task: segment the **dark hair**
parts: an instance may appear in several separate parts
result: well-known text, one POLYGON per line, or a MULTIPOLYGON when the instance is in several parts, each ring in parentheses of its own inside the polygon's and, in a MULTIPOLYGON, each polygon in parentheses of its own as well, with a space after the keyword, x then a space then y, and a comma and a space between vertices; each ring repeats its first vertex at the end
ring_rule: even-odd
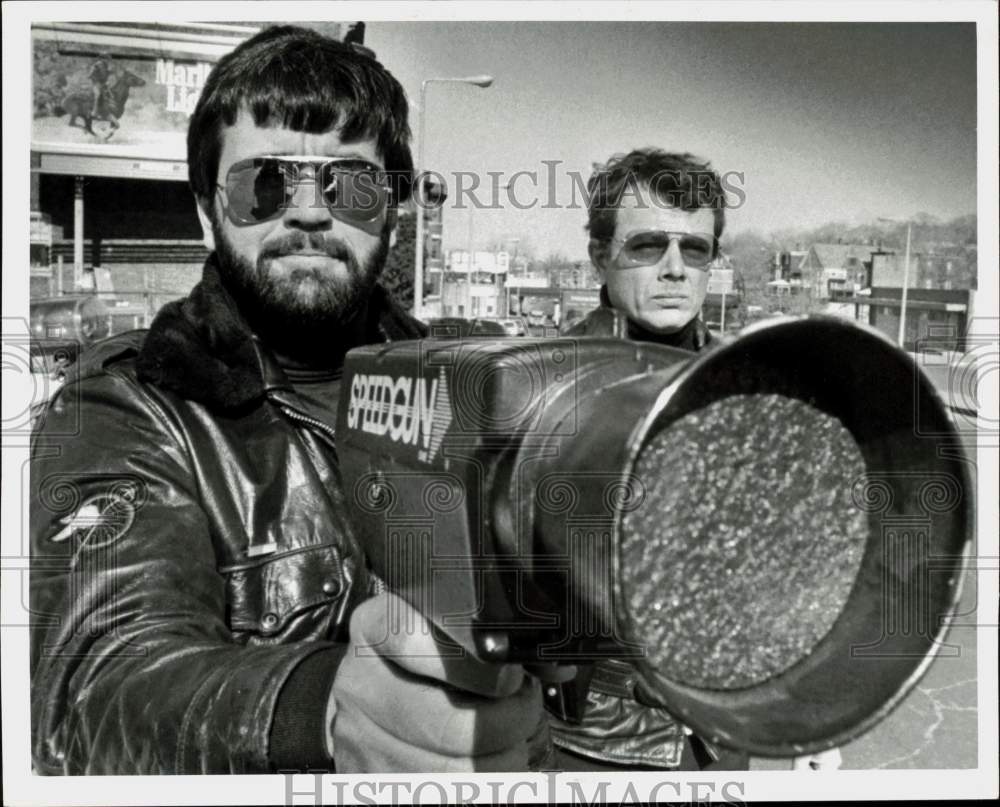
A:
POLYGON ((645 148, 612 156, 606 164, 596 169, 588 181, 588 221, 586 228, 593 239, 602 242, 610 241, 614 236, 618 208, 626 187, 644 185, 663 203, 689 212, 704 208, 712 209, 714 217, 714 234, 717 239, 722 233, 725 222, 725 199, 719 175, 707 162, 702 162, 689 153, 670 153, 656 148, 645 148))
POLYGON ((402 86, 378 61, 343 43, 304 27, 276 26, 263 30, 221 58, 209 75, 189 123, 187 142, 189 182, 194 193, 202 198, 214 194, 221 150, 221 126, 234 124, 241 107, 251 113, 257 126, 276 122, 295 131, 321 133, 337 127, 343 140, 374 139, 392 183, 394 201, 399 204, 409 198, 413 179, 413 163, 409 145, 408 104, 402 86))

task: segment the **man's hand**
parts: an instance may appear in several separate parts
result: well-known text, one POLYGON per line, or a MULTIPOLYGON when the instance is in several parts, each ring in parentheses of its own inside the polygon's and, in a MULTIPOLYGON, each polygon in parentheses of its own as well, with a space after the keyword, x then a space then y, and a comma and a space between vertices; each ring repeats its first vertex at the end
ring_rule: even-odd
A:
POLYGON ((332 749, 337 772, 419 772, 528 771, 547 750, 548 732, 539 683, 518 666, 485 664, 451 646, 439 646, 426 619, 401 598, 387 593, 364 602, 353 613, 350 626, 351 644, 334 680, 332 749))

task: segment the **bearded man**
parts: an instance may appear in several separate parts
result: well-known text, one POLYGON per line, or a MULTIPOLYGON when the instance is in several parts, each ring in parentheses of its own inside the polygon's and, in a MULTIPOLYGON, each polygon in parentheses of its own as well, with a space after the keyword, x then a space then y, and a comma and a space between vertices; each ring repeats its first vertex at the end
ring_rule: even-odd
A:
POLYGON ((382 593, 348 524, 334 432, 342 362, 351 347, 424 335, 424 327, 397 307, 378 283, 398 212, 413 183, 406 100, 401 85, 371 56, 309 30, 285 26, 265 30, 222 58, 211 73, 189 123, 188 173, 210 254, 201 280, 187 297, 163 307, 149 328, 105 340, 86 352, 47 410, 34 437, 31 471, 32 734, 35 770, 44 774, 247 773, 287 770, 387 771, 521 770, 540 766, 550 751, 539 685, 520 668, 442 657, 427 623, 401 600, 382 593))

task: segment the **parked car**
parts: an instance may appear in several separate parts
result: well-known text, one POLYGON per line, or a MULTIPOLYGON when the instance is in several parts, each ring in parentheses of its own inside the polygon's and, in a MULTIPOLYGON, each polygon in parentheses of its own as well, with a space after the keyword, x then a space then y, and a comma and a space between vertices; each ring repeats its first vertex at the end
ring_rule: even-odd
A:
POLYGON ((93 295, 65 295, 67 296, 37 299, 30 302, 30 323, 32 340, 40 345, 68 343, 72 342, 84 346, 110 335, 111 319, 105 300, 93 295))
POLYGON ((544 311, 536 309, 529 311, 527 320, 529 326, 544 326, 546 323, 546 315, 544 311))
POLYGON ((105 301, 93 294, 78 294, 32 300, 29 309, 30 331, 29 360, 34 392, 31 414, 32 423, 44 409, 46 401, 61 387, 70 366, 75 363, 81 350, 92 343, 109 336, 111 319, 105 301))
POLYGON ((430 328, 430 336, 436 338, 455 338, 508 336, 507 332, 502 324, 495 320, 479 318, 471 320, 458 317, 446 317, 427 320, 430 328))
POLYGON ((523 319, 515 317, 509 317, 490 320, 497 323, 503 328, 506 335, 511 336, 524 336, 528 335, 528 330, 527 325, 523 319))

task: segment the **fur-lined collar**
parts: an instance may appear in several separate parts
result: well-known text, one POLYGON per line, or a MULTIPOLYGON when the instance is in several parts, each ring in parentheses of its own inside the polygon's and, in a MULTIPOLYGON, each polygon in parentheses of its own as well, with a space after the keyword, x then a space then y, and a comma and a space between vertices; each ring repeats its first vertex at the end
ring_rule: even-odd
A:
MULTIPOLYGON (((164 305, 153 321, 137 359, 137 371, 140 379, 174 391, 184 397, 217 410, 240 409, 259 402, 265 394, 275 373, 281 374, 273 355, 254 337, 231 297, 222 284, 214 254, 206 261, 201 280, 187 297, 164 305)), ((426 326, 403 311, 381 286, 376 286, 369 304, 369 314, 375 326, 370 332, 377 332, 383 341, 420 338, 427 334, 426 326)))

